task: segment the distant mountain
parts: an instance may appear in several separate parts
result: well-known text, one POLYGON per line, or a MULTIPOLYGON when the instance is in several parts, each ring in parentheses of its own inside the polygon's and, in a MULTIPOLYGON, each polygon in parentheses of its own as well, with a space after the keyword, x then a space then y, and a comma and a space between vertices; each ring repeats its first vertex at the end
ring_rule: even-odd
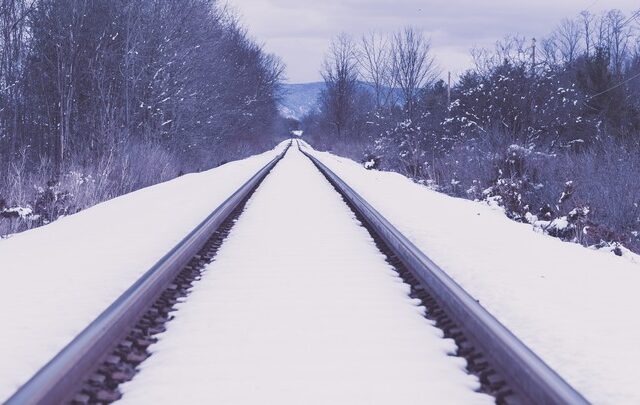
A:
POLYGON ((283 99, 280 106, 280 111, 285 117, 299 120, 310 112, 318 108, 318 97, 321 91, 324 86, 324 82, 311 82, 313 83, 290 84, 285 84, 283 87, 284 92, 283 99))

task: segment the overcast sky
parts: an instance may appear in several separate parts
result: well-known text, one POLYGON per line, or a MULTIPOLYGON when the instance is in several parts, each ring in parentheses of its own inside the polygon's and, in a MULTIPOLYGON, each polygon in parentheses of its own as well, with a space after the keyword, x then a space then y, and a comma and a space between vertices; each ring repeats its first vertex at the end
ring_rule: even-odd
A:
POLYGON ((257 41, 265 45, 266 50, 280 56, 286 64, 288 81, 292 83, 310 82, 320 80, 319 69, 331 38, 341 31, 357 36, 372 30, 380 32, 392 32, 406 25, 410 25, 423 30, 432 40, 432 46, 441 69, 445 72, 449 70, 455 75, 471 66, 469 51, 474 46, 490 47, 506 34, 516 33, 530 37, 546 36, 564 17, 571 17, 586 9, 593 13, 599 13, 604 9, 618 8, 629 15, 640 7, 638 0, 395 0, 228 0, 229 4, 240 14, 242 22, 257 41))

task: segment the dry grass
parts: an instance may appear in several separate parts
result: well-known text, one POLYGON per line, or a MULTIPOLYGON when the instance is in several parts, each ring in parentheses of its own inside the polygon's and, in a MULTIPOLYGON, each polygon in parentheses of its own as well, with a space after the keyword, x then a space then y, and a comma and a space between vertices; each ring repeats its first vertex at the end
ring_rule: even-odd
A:
POLYGON ((275 141, 264 141, 258 145, 238 139, 225 145, 219 145, 216 151, 200 151, 199 156, 179 157, 175 148, 169 148, 156 144, 140 144, 130 143, 109 149, 96 161, 83 165, 76 163, 68 164, 58 182, 52 182, 51 162, 43 158, 30 163, 25 152, 19 159, 0 167, 0 199, 4 200, 9 207, 30 207, 40 218, 32 220, 0 218, 0 236, 5 236, 38 226, 56 219, 61 215, 71 214, 112 198, 149 186, 172 179, 184 173, 201 171, 217 166, 225 162, 245 157, 272 148, 275 141))

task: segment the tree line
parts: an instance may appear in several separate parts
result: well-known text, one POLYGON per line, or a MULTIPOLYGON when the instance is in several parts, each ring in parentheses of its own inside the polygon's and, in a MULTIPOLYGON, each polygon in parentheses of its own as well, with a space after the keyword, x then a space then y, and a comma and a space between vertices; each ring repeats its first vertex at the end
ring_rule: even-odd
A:
POLYGON ((617 9, 596 15, 584 11, 574 18, 564 19, 547 37, 535 39, 510 34, 490 49, 475 49, 471 52, 475 66, 465 72, 450 86, 443 80, 428 38, 418 29, 409 27, 388 35, 369 33, 357 39, 341 34, 333 40, 322 69, 325 86, 319 101, 320 108, 302 120, 307 133, 317 145, 366 161, 368 166, 398 171, 450 195, 496 203, 513 219, 531 223, 548 233, 590 245, 603 244, 619 252, 619 243, 640 251, 640 184, 636 175, 640 166, 640 10, 627 16, 617 9))
POLYGON ((186 172, 201 170, 261 150, 272 144, 275 128, 280 124, 277 109, 283 66, 279 59, 267 53, 249 37, 232 12, 215 0, 0 0, 0 177, 0 205, 30 204, 32 209, 38 196, 30 192, 34 187, 44 189, 48 200, 62 199, 57 194, 65 194, 75 201, 75 209, 186 172), (88 201, 81 201, 71 190, 79 182, 96 184, 88 201))

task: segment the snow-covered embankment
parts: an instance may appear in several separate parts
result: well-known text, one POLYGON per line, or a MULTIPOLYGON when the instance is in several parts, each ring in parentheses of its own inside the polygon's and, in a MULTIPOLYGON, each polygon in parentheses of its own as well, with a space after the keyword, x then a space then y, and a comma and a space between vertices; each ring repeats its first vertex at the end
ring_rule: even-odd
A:
POLYGON ((191 174, 110 200, 45 226, 15 235, 9 239, 0 241, 0 285, 4 286, 0 299, 0 326, 0 402, 7 398, 23 383, 69 342, 150 267, 194 228, 211 212, 247 180, 285 148, 288 141, 268 152, 197 174, 191 174))
POLYGON ((530 225, 516 223, 486 204, 450 197, 431 190, 395 173, 365 170, 359 163, 327 153, 310 151, 359 193, 494 315, 590 400, 596 403, 640 403, 640 394, 635 385, 640 376, 640 346, 640 317, 635 313, 640 306, 640 265, 606 252, 596 251, 534 232, 530 225))

